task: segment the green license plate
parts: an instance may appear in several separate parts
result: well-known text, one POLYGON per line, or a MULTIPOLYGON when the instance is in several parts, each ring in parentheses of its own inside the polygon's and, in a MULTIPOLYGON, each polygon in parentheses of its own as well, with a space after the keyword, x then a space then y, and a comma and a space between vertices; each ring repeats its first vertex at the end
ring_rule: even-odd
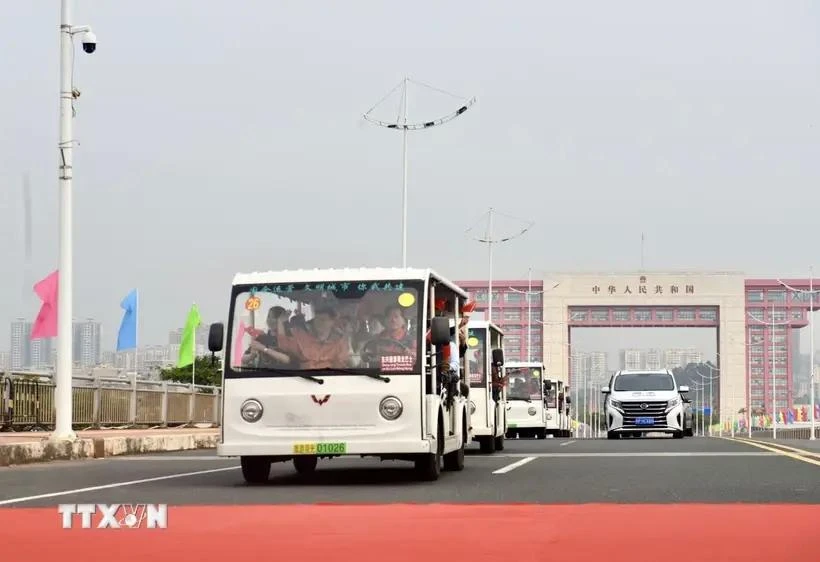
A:
POLYGON ((293 455, 311 455, 334 454, 346 454, 347 450, 346 443, 342 442, 337 443, 298 443, 293 445, 293 455))
POLYGON ((517 426, 517 424, 515 423, 509 423, 507 424, 508 428, 516 428, 517 426))

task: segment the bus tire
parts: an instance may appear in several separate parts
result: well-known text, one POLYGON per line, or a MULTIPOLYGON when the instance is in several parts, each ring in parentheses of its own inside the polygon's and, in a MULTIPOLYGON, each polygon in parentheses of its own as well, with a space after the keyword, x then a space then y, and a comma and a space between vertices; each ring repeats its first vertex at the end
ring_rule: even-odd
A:
POLYGON ((495 451, 495 444, 494 435, 488 436, 482 436, 480 439, 480 452, 483 454, 493 454, 495 451))
POLYGON ((444 443, 443 419, 440 413, 437 433, 436 452, 432 454, 425 454, 416 459, 414 468, 420 480, 427 481, 436 481, 440 476, 444 443))
POLYGON ((271 460, 265 457, 257 456, 242 456, 240 459, 241 469, 244 480, 249 484, 263 484, 268 482, 270 473, 271 464, 271 460))
POLYGON ((466 420, 463 424, 461 444, 459 449, 448 454, 444 455, 444 470, 451 471, 463 471, 465 464, 465 458, 466 428, 466 420))
POLYGON ((315 456, 310 455, 300 456, 302 455, 293 457, 293 462, 296 472, 302 475, 306 475, 313 474, 317 468, 318 458, 315 456))

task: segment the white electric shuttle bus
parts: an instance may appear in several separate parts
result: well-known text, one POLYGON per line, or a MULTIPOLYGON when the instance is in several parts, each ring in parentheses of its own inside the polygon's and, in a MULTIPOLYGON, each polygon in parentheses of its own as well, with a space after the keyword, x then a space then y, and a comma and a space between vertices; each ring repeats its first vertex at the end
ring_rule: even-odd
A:
POLYGON ((506 377, 506 383, 507 437, 516 436, 521 437, 529 436, 544 438, 547 433, 547 412, 543 398, 543 387, 544 365, 539 362, 507 362, 505 371, 506 377))
POLYGON ((569 417, 566 413, 566 408, 562 406, 563 398, 565 394, 565 389, 563 381, 549 377, 545 377, 543 383, 543 402, 545 411, 546 427, 546 434, 556 437, 570 437, 571 433, 571 428, 569 417))
POLYGON ((493 369, 500 370, 503 377, 503 331, 497 326, 487 321, 474 320, 467 323, 467 350, 465 356, 465 364, 469 378, 469 404, 471 415, 471 427, 473 440, 478 441, 481 452, 490 454, 504 449, 504 440, 507 429, 506 422, 506 403, 503 389, 493 388, 493 369))
POLYGON ((421 480, 437 480, 441 470, 463 470, 469 414, 460 376, 451 354, 453 334, 468 293, 430 269, 363 268, 359 269, 322 269, 236 274, 231 291, 227 331, 220 322, 211 326, 208 349, 213 353, 224 350, 221 436, 216 453, 222 457, 240 457, 243 478, 250 484, 268 481, 272 462, 292 462, 300 475, 314 472, 318 459, 342 456, 365 456, 412 461, 421 480))

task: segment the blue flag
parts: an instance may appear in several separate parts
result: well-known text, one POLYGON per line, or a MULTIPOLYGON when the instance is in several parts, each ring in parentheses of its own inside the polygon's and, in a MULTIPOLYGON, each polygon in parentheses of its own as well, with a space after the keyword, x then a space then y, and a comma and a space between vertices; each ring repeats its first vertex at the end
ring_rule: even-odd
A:
POLYGON ((122 300, 121 305, 125 312, 119 330, 116 350, 119 351, 133 349, 137 349, 137 309, 138 301, 137 290, 134 289, 122 300))

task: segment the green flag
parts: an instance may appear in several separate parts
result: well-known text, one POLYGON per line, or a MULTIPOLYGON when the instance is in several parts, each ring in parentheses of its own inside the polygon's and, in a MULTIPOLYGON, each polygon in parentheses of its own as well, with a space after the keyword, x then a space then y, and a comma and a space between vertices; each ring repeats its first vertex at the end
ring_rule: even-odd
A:
POLYGON ((195 334, 197 329, 201 322, 201 319, 197 305, 193 304, 189 312, 183 332, 180 345, 177 367, 185 367, 194 363, 195 351, 195 334))

